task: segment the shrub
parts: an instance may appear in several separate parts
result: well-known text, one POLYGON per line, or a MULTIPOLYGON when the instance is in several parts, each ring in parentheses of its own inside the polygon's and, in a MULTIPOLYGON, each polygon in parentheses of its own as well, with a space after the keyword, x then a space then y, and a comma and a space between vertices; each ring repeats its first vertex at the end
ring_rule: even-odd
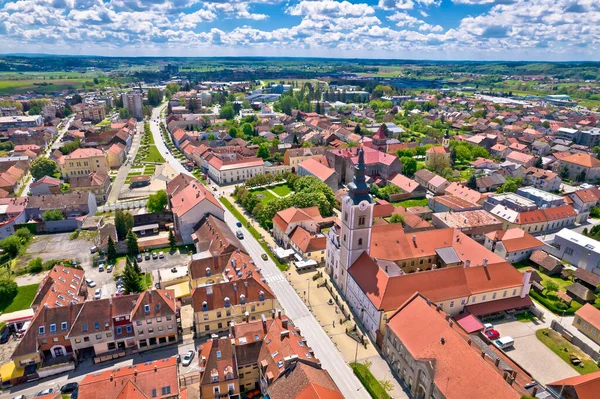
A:
POLYGON ((43 270, 43 262, 42 258, 38 257, 29 261, 27 270, 32 274, 36 274, 42 272, 43 270))
POLYGON ((17 296, 18 292, 18 288, 17 284, 13 281, 8 279, 0 279, 0 303, 7 304, 11 303, 13 299, 17 296))

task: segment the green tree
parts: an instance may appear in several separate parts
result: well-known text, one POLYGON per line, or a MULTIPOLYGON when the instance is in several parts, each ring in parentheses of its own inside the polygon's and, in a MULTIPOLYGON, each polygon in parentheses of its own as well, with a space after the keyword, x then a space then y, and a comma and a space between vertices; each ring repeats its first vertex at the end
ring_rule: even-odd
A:
POLYGON ((45 176, 51 176, 56 173, 57 169, 57 165, 55 161, 45 157, 38 157, 31 162, 30 169, 31 174, 34 178, 39 179, 45 176))
POLYGON ((475 175, 471 175, 467 182, 467 187, 472 188, 470 189, 476 190, 477 188, 476 177, 475 175))
POLYGON ((151 106, 155 107, 159 105, 162 101, 162 96, 159 88, 149 88, 148 91, 147 96, 148 102, 151 106))
POLYGON ((5 279, 0 279, 0 304, 4 307, 12 302, 18 293, 18 286, 16 282, 7 278, 3 278, 5 279))
POLYGON ((519 187, 521 186, 523 179, 521 178, 512 178, 508 177, 507 179, 506 177, 506 182, 496 190, 497 193, 501 193, 516 192, 519 187))
POLYGON ((135 257, 132 257, 131 259, 131 263, 133 268, 136 272, 137 274, 141 276, 142 274, 142 270, 137 261, 135 257))
POLYGON ((146 204, 146 208, 151 212, 160 212, 164 210, 168 204, 168 199, 167 194, 165 190, 160 190, 155 193, 149 196, 146 204))
POLYGON ((141 276, 136 272, 128 258, 127 258, 125 266, 122 277, 123 284, 126 294, 137 293, 141 292, 143 289, 141 280, 141 276))
POLYGON ((544 282, 543 283, 546 293, 550 294, 558 291, 559 289, 559 287, 557 283, 550 279, 549 279, 544 282))
POLYGON ((536 158, 535 167, 538 168, 542 168, 543 166, 543 161, 541 156, 539 156, 536 158))
POLYGON ((31 107, 28 111, 28 115, 39 115, 43 112, 42 111, 40 107, 36 105, 36 106, 31 107))
POLYGON ((234 119, 235 115, 235 111, 232 105, 231 104, 227 104, 221 108, 219 115, 219 118, 224 119, 230 120, 234 119))
POLYGON ((127 233, 133 228, 134 223, 134 219, 132 214, 125 212, 121 210, 117 210, 115 214, 115 226, 117 233, 118 237, 122 239, 126 237, 127 233))
POLYGON ((569 169, 567 165, 564 165, 560 170, 559 174, 562 179, 568 179, 569 177, 569 169))
POLYGON ((390 223, 404 223, 404 218, 401 214, 395 213, 393 214, 392 214, 389 220, 390 223))
POLYGON ((107 257, 109 262, 113 262, 116 260, 117 256, 117 251, 115 243, 111 236, 109 235, 108 239, 107 248, 107 257))
POLYGON ((175 236, 172 229, 170 229, 169 232, 169 238, 168 236, 170 248, 171 252, 174 252, 176 250, 177 244, 175 236))
POLYGON ((402 174, 408 177, 413 177, 417 170, 417 161, 411 157, 403 157, 402 159, 401 157, 402 169, 402 174))
POLYGON ((43 220, 46 221, 53 221, 64 220, 64 217, 63 212, 57 209, 52 209, 54 210, 49 210, 45 211, 42 215, 43 220))
POLYGON ((228 132, 228 135, 233 138, 236 138, 238 134, 238 130, 234 127, 231 127, 228 132))
POLYGON ((586 179, 586 170, 584 169, 582 169, 581 172, 576 175, 575 180, 579 182, 584 182, 586 179))
POLYGON ((138 240, 138 239, 135 233, 134 234, 131 230, 127 233, 126 238, 126 242, 128 253, 129 255, 134 256, 138 254, 139 253, 138 240))
POLYGON ((354 133, 362 136, 362 132, 360 124, 357 123, 354 129, 354 133))
POLYGON ((120 108, 119 111, 119 118, 122 119, 128 119, 130 118, 130 114, 128 108, 120 108))
POLYGON ((260 144, 257 152, 257 157, 261 158, 265 160, 269 158, 270 157, 269 144, 265 143, 261 143, 263 144, 260 144))
POLYGON ((39 257, 37 257, 29 261, 27 271, 31 274, 35 274, 39 273, 43 271, 43 259, 39 257))
POLYGON ((254 132, 254 130, 253 126, 249 123, 244 123, 242 127, 242 130, 245 136, 248 137, 252 136, 254 132))

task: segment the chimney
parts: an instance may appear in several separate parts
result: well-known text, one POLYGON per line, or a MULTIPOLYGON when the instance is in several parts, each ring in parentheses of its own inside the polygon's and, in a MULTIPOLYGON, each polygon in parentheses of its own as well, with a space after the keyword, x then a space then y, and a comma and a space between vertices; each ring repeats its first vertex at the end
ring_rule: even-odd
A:
POLYGON ((495 366, 498 367, 500 362, 500 358, 496 358, 495 362, 495 366))
POLYGON ((263 330, 263 331, 266 335, 267 331, 267 323, 266 318, 264 314, 262 314, 261 317, 262 324, 263 330))
POLYGON ((114 379, 114 377, 112 373, 110 376, 110 381, 112 382, 114 379))
POLYGON ((237 284, 238 283, 234 282, 232 283, 234 292, 237 291, 237 284))
POLYGON ((280 337, 283 341, 284 338, 289 338, 289 330, 285 330, 280 333, 280 337))
POLYGON ((483 267, 487 267, 488 261, 488 260, 489 259, 485 258, 484 257, 482 265, 483 267))
POLYGON ((416 246, 416 235, 412 235, 412 240, 414 245, 416 246))
POLYGON ((136 377, 138 374, 138 372, 136 368, 134 371, 134 376, 136 377))
POLYGON ((485 352, 485 351, 481 351, 481 356, 484 360, 486 355, 485 352))
POLYGON ((158 370, 157 366, 155 364, 154 369, 155 374, 158 370))
POLYGON ((287 329, 288 327, 288 322, 287 318, 283 319, 282 320, 282 327, 287 329))
POLYGON ((272 311, 272 319, 275 319, 276 312, 275 309, 272 309, 271 313, 272 311))
POLYGON ((440 339, 440 342, 443 346, 445 343, 445 338, 442 336, 440 339))
POLYGON ((466 259, 468 260, 465 260, 464 265, 465 268, 469 268, 470 266, 470 260, 466 259))
POLYGON ((281 320, 281 312, 280 308, 277 312, 279 320, 280 318, 281 320))
POLYGON ((467 342, 470 347, 472 342, 471 340, 471 338, 470 340, 469 338, 467 342))

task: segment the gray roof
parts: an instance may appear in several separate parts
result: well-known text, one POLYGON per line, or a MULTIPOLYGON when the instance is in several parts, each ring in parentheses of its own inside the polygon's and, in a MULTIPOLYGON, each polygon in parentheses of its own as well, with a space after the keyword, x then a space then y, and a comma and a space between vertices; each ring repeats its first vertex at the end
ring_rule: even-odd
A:
POLYGON ((445 264, 452 264, 458 263, 462 262, 455 250, 451 247, 446 247, 444 248, 439 248, 435 250, 437 254, 445 264))

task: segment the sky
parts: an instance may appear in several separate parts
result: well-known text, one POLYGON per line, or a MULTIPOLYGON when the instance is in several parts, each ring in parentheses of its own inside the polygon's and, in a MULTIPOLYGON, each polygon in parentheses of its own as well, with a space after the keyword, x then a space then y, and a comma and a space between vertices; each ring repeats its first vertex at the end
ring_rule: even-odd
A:
POLYGON ((557 61, 600 60, 600 0, 274 0, 0 0, 0 53, 34 53, 117 56, 274 56, 459 60, 524 60, 557 61))

